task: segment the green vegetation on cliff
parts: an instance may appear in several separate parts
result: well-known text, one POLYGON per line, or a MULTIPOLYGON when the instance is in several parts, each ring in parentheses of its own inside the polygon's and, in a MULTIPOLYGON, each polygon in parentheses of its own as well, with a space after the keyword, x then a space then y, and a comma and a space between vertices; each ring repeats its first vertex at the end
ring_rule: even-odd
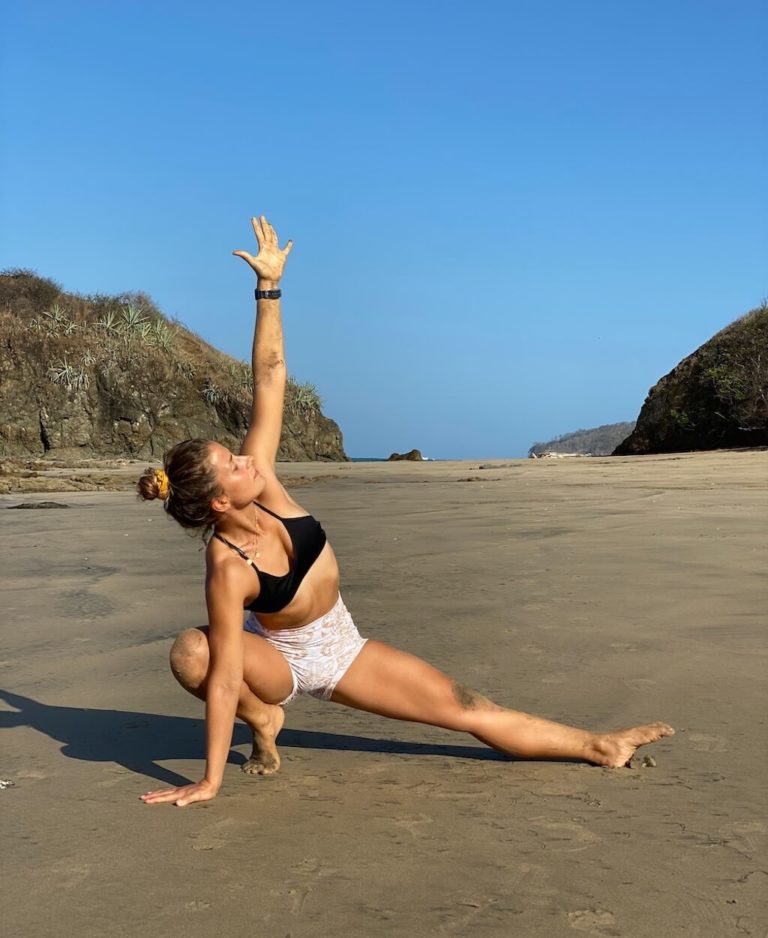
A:
MULTIPOLYGON (((220 352, 178 322, 166 318, 145 293, 86 296, 65 292, 54 282, 23 269, 0 273, 0 455, 71 455, 159 457, 166 448, 187 437, 213 438, 231 447, 238 447, 247 429, 252 391, 251 366, 220 352)), ((321 401, 315 386, 288 379, 280 460, 346 460, 340 428, 321 413, 321 401)))

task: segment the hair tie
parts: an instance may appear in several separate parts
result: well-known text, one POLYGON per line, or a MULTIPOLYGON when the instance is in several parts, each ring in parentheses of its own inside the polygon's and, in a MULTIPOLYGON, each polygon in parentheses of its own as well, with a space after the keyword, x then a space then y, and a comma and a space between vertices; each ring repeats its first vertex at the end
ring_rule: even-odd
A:
POLYGON ((169 478, 166 472, 162 469, 155 469, 154 472, 158 490, 158 496, 164 501, 168 496, 170 484, 169 478))

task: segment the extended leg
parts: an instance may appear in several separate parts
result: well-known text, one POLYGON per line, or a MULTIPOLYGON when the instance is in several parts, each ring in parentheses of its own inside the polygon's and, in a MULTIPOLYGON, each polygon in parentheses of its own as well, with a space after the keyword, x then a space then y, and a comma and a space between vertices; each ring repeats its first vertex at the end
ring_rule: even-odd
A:
POLYGON ((535 759, 580 759, 605 766, 617 767, 626 764, 638 747, 674 733, 674 729, 663 723, 653 723, 605 734, 598 734, 546 720, 526 713, 501 708, 475 692, 457 683, 418 658, 377 641, 369 641, 335 689, 331 699, 335 702, 397 719, 420 722, 468 732, 486 744, 508 754, 535 759))
MULTIPOLYGON (((275 744, 284 720, 282 707, 264 701, 280 701, 288 697, 292 689, 292 675, 282 655, 261 637, 244 632, 244 679, 238 701, 237 716, 250 727, 253 737, 253 753, 241 769, 248 774, 270 775, 280 768, 280 757, 275 744)), ((206 686, 209 664, 209 651, 206 627, 186 629, 176 639, 169 655, 172 673, 181 686, 200 699, 205 700, 206 686)))

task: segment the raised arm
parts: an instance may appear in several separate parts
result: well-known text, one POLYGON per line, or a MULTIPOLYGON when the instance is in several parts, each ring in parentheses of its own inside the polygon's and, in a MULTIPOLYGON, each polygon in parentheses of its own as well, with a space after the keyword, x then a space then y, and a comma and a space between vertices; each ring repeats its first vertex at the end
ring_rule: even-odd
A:
MULTIPOLYGON (((253 400, 249 428, 240 453, 253 456, 259 464, 274 468, 281 434, 285 389, 287 375, 279 299, 257 299, 257 311, 252 354, 253 380, 253 400)), ((265 217, 251 219, 260 252, 255 257, 244 251, 232 252, 247 262, 257 275, 257 290, 262 291, 278 290, 286 258, 294 245, 291 240, 281 251, 276 233, 265 217)))

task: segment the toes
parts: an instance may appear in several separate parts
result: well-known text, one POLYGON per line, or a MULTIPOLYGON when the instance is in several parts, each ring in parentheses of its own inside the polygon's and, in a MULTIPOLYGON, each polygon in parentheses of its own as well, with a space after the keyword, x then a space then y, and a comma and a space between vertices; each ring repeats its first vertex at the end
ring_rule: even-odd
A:
POLYGON ((246 774, 251 775, 259 775, 264 776, 276 773, 280 767, 280 763, 279 759, 269 756, 259 756, 258 758, 250 757, 241 767, 241 771, 246 774))

